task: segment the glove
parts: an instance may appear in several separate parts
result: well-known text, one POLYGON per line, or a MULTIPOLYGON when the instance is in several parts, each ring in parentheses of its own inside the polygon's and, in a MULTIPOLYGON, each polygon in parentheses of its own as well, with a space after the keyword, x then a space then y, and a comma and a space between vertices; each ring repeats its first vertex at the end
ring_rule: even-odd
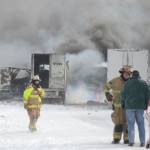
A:
POLYGON ((37 91, 39 95, 42 95, 42 89, 39 89, 38 87, 37 91))
POLYGON ((114 100, 112 98, 114 97, 108 92, 105 93, 105 94, 108 101, 110 101, 110 102, 114 100))
POLYGON ((122 109, 125 109, 125 106, 123 105, 121 105, 122 109))
POLYGON ((28 107, 28 104, 24 104, 24 107, 27 111, 28 107))
POLYGON ((113 103, 112 106, 112 110, 116 109, 115 108, 113 103))

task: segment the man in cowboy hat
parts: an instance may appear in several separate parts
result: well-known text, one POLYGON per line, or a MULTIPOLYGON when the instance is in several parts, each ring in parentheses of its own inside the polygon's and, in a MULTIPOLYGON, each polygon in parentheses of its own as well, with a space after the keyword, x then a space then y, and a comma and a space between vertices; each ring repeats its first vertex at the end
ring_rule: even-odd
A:
POLYGON ((24 100, 24 108, 27 110, 29 118, 30 118, 29 129, 31 132, 36 131, 36 125, 37 119, 38 119, 40 115, 40 111, 42 99, 41 98, 45 96, 45 92, 44 91, 40 85, 40 81, 41 81, 38 75, 36 75, 31 79, 30 83, 31 83, 24 92, 23 96, 24 100))

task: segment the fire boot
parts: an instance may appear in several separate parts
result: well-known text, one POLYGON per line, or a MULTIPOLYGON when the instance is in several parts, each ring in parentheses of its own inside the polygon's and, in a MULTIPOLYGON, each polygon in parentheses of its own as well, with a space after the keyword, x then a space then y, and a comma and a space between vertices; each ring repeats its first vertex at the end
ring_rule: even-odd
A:
POLYGON ((36 125, 37 119, 36 118, 32 118, 30 121, 29 128, 30 131, 32 132, 36 131, 36 125))
POLYGON ((120 142, 120 140, 118 139, 114 139, 112 142, 112 144, 119 144, 120 142))

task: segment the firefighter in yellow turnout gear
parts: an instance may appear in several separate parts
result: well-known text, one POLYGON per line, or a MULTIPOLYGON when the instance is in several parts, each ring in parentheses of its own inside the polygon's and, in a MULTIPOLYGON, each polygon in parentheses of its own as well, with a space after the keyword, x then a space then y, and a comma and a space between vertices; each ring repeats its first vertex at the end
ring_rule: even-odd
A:
POLYGON ((24 92, 23 96, 24 100, 24 108, 27 110, 29 118, 30 118, 29 129, 31 132, 36 131, 36 125, 37 119, 38 119, 40 115, 40 111, 42 100, 41 98, 45 96, 45 93, 41 86, 39 85, 40 81, 39 76, 37 75, 32 78, 31 83, 24 92))
POLYGON ((128 139, 128 135, 126 119, 125 111, 121 105, 120 98, 120 93, 123 86, 126 80, 127 81, 129 79, 132 71, 132 68, 129 66, 124 66, 123 68, 119 70, 120 74, 121 74, 120 76, 115 78, 110 81, 104 86, 103 90, 105 93, 106 97, 108 101, 113 101, 113 113, 111 115, 112 120, 115 126, 114 127, 113 135, 113 139, 112 143, 115 144, 119 143, 121 139, 123 133, 123 136, 124 144, 128 144, 129 143, 128 139), (112 95, 110 94, 110 90, 112 90, 112 95))

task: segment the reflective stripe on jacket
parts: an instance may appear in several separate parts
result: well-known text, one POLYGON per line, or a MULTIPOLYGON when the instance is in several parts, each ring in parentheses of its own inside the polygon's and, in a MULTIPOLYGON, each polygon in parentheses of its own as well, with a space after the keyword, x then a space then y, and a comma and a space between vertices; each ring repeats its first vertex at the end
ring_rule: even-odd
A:
POLYGON ((26 90, 24 92, 23 96, 24 100, 24 104, 27 104, 27 108, 41 108, 41 105, 42 99, 40 98, 45 96, 45 94, 44 90, 40 87, 36 90, 35 89, 31 84, 30 86, 28 86, 26 90))

